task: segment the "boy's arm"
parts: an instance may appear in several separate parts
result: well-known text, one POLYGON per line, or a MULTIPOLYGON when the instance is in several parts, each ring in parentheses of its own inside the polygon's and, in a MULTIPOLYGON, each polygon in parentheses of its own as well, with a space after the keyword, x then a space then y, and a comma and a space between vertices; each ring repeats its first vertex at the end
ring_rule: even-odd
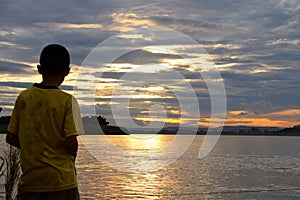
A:
POLYGON ((6 138, 6 142, 10 144, 11 145, 16 146, 14 147, 20 148, 20 144, 18 135, 16 134, 14 134, 8 131, 7 134, 6 138))
POLYGON ((73 157, 74 155, 74 161, 75 161, 77 154, 78 149, 78 145, 77 136, 75 135, 71 136, 70 136, 66 138, 66 148, 67 152, 71 154, 73 157))

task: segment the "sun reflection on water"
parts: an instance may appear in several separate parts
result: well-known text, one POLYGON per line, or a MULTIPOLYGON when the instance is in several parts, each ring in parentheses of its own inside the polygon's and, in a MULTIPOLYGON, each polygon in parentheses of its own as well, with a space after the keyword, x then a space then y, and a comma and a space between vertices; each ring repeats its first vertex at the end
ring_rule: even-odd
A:
POLYGON ((156 135, 151 134, 143 135, 136 134, 132 134, 128 139, 129 140, 126 140, 128 144, 129 145, 133 148, 141 148, 149 150, 159 149, 164 147, 166 145, 164 141, 163 143, 160 138, 156 135))

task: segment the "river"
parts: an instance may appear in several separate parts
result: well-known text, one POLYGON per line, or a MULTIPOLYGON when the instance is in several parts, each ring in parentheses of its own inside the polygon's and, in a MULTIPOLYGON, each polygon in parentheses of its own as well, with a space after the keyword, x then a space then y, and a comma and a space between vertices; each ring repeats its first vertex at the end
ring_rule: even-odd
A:
MULTIPOLYGON (((81 198, 86 200, 95 199, 226 199, 230 200, 237 199, 300 199, 300 137, 262 136, 221 136, 213 150, 207 157, 199 160, 198 155, 204 136, 196 136, 194 140, 185 153, 174 161, 154 171, 117 171, 118 166, 109 166, 93 157, 86 148, 97 143, 97 139, 106 136, 85 136, 84 142, 80 142, 78 157, 76 163, 79 186, 81 198)), ((153 152, 166 147, 173 137, 169 135, 157 135, 149 138, 134 139, 130 136, 112 136, 108 139, 112 144, 130 153, 123 163, 117 163, 125 167, 134 160, 135 165, 148 167, 154 163, 159 162, 161 158, 152 157, 150 161, 145 157, 141 157, 141 152, 153 152)), ((117 155, 108 148, 102 147, 100 152, 94 151, 92 155, 101 154, 112 155, 111 160, 117 159, 117 155)))

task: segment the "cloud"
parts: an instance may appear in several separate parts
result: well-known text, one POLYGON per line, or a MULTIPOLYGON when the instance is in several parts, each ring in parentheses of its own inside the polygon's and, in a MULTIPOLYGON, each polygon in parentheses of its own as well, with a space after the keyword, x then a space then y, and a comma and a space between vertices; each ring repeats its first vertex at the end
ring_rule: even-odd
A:
POLYGON ((44 27, 55 28, 60 28, 77 29, 96 29, 104 27, 100 24, 86 24, 64 23, 47 22, 42 23, 42 22, 40 23, 35 23, 35 25, 44 27))
POLYGON ((114 26, 114 24, 108 27, 110 29, 115 30, 119 29, 121 31, 126 31, 131 30, 133 29, 129 27, 145 26, 144 25, 149 26, 153 26, 157 25, 150 20, 146 18, 141 18, 143 17, 138 16, 134 13, 127 12, 125 13, 113 13, 112 16, 114 23, 116 23, 114 26))
POLYGON ((2 87, 3 86, 7 87, 20 88, 27 88, 32 85, 32 83, 24 82, 0 82, 0 86, 2 87))
POLYGON ((135 50, 123 55, 114 61, 116 63, 128 63, 136 65, 152 64, 156 64, 161 63, 163 59, 179 59, 180 57, 180 56, 172 54, 162 53, 152 53, 148 51, 143 50, 139 49, 141 50, 135 50))
MULTIPOLYGON (((169 35, 135 35, 129 35, 123 32, 136 28, 152 26, 164 28, 169 28, 182 32, 196 41, 210 53, 209 59, 215 62, 223 77, 228 100, 228 109, 233 110, 245 110, 235 117, 245 118, 254 113, 273 113, 285 110, 300 109, 299 93, 300 67, 299 53, 300 11, 299 1, 291 0, 266 1, 254 0, 250 2, 237 0, 225 0, 216 2, 211 0, 161 1, 146 2, 142 1, 76 1, 21 1, 1 1, 0 14, 1 32, 0 49, 1 53, 0 64, 1 79, 0 88, 2 93, 8 87, 18 90, 26 87, 29 83, 20 78, 25 75, 29 76, 34 69, 32 63, 37 63, 40 51, 48 43, 60 43, 66 46, 70 50, 73 64, 80 66, 84 59, 93 48, 106 39, 122 31, 121 39, 135 42, 145 38, 145 44, 152 40, 158 44, 164 41, 176 43, 169 35), (14 82, 16 78, 21 79, 20 83, 14 82)), ((182 80, 170 76, 169 70, 175 70, 183 75, 186 81, 190 81, 205 111, 210 109, 210 104, 206 86, 200 75, 195 73, 185 64, 180 62, 178 55, 185 51, 172 48, 171 52, 165 53, 143 49, 131 52, 120 57, 109 66, 104 66, 109 69, 102 77, 107 85, 114 85, 126 72, 131 74, 127 77, 133 79, 133 83, 139 84, 138 79, 146 81, 151 79, 153 83, 166 83, 173 78, 173 85, 169 85, 169 90, 176 89, 188 99, 187 91, 182 88, 182 80), (145 66, 139 70, 134 69, 139 66, 145 66)), ((104 52, 104 56, 127 46, 116 43, 111 45, 110 51, 104 52)), ((188 57, 199 60, 201 53, 189 55, 193 51, 191 47, 186 47, 188 57)), ((81 74, 90 74, 92 78, 99 78, 95 72, 86 71, 81 74)), ((162 100, 153 98, 153 102, 165 105, 162 100)), ((68 83, 63 89, 72 90, 73 86, 68 83)), ((246 119, 237 122, 249 123, 246 119)), ((7 95, 15 95, 8 92, 7 95)), ((164 101, 172 101, 170 98, 164 101)), ((108 100, 103 97, 102 101, 108 100)))
POLYGON ((13 0, 8 2, 2 3, 0 15, 1 17, 1 24, 5 25, 10 24, 27 26, 37 22, 55 22, 74 23, 72 22, 81 23, 85 23, 88 21, 92 21, 100 12, 104 15, 110 12, 116 5, 112 2, 96 2, 88 0, 84 2, 78 1, 60 1, 56 0, 49 2, 39 2, 35 1, 29 2, 20 2, 13 0), (65 6, 60 6, 63 4, 65 6))
POLYGON ((157 24, 159 25, 175 27, 182 29, 186 28, 191 27, 194 29, 206 29, 213 30, 218 29, 222 27, 222 25, 211 21, 206 21, 201 19, 195 20, 197 19, 185 18, 177 18, 166 16, 156 16, 149 18, 157 24))
POLYGON ((31 66, 24 64, 22 64, 14 62, 2 61, 0 59, 0 71, 1 73, 18 74, 31 73, 28 71, 32 69, 32 67, 31 66))
POLYGON ((290 127, 294 126, 298 124, 298 120, 296 118, 295 120, 295 115, 299 115, 300 110, 298 109, 289 109, 285 110, 280 110, 275 112, 259 113, 254 113, 247 111, 229 111, 227 115, 226 122, 227 125, 243 125, 247 124, 250 126, 273 126, 290 127), (247 114, 245 115, 240 113, 244 113, 247 112, 247 114), (237 118, 236 115, 241 116, 237 118))
POLYGON ((299 116, 300 114, 300 109, 288 109, 286 110, 282 110, 274 112, 263 114, 260 116, 266 117, 270 119, 277 120, 284 119, 282 118, 287 119, 290 121, 296 122, 300 121, 294 116, 299 116))

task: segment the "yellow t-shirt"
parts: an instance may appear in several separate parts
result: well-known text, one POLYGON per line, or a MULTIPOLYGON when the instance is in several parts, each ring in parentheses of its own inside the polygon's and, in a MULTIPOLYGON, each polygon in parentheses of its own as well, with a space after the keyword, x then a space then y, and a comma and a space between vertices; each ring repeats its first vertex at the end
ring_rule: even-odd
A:
POLYGON ((58 191, 70 189, 77 187, 76 173, 74 159, 67 151, 64 143, 67 137, 83 133, 82 124, 79 109, 77 102, 73 96, 62 91, 56 87, 43 87, 39 84, 35 84, 22 92, 21 92, 16 101, 9 126, 8 131, 14 134, 18 134, 21 149, 20 160, 21 167, 23 172, 18 186, 24 191, 33 192, 45 192, 58 191))

